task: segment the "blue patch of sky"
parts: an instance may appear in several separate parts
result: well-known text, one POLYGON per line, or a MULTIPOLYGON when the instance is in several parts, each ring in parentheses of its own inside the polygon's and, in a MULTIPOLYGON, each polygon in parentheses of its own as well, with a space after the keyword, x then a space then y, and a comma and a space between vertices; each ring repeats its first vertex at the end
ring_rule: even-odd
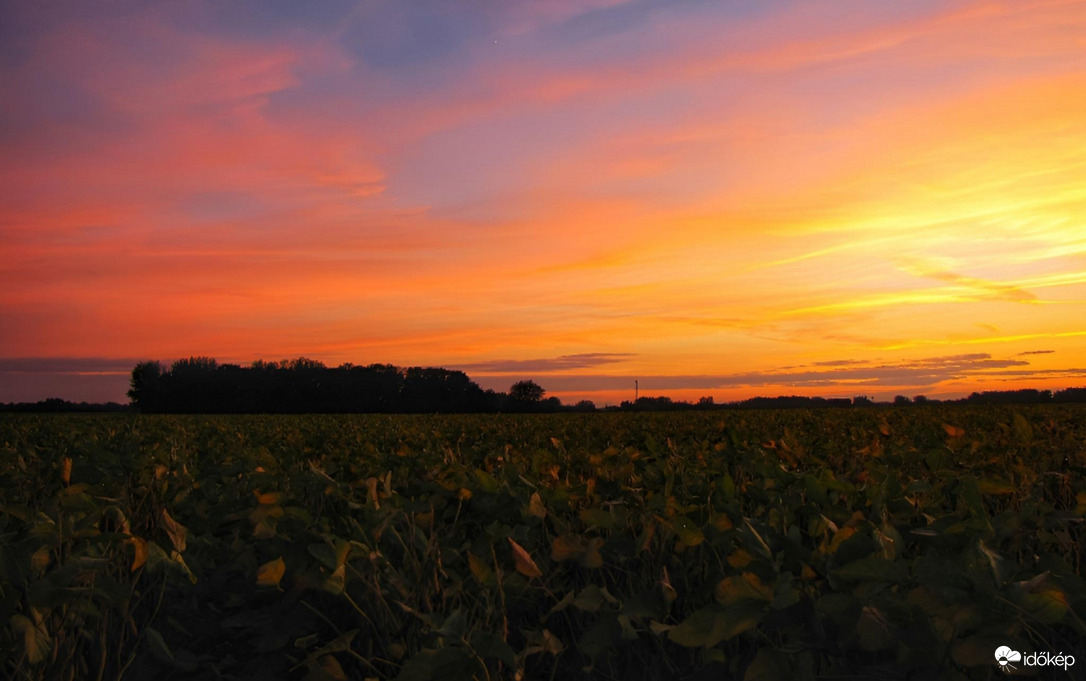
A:
POLYGON ((237 38, 257 40, 271 36, 303 33, 315 37, 335 32, 345 22, 350 21, 356 7, 360 4, 359 0, 322 0, 318 2, 300 2, 296 0, 237 0, 230 2, 221 2, 180 4, 176 18, 177 26, 205 35, 226 38, 237 38))
POLYGON ((462 4, 430 0, 419 2, 383 2, 368 6, 355 16, 343 35, 340 44, 371 67, 398 72, 409 72, 423 66, 444 65, 461 57, 467 51, 486 40, 490 32, 485 15, 471 11, 462 4))
POLYGON ((776 2, 751 2, 743 0, 731 0, 725 3, 718 0, 637 0, 607 7, 597 8, 577 15, 557 26, 548 29, 546 33, 557 42, 579 42, 637 31, 659 22, 682 21, 693 15, 711 21, 733 21, 764 12, 776 2))

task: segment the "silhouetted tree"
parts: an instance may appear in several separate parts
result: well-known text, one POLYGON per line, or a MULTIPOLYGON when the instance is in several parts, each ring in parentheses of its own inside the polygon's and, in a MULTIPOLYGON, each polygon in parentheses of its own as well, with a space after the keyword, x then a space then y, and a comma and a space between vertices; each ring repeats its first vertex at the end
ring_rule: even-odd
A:
POLYGON ((1069 388, 1055 392, 1053 400, 1057 402, 1086 402, 1086 388, 1078 387, 1076 388, 1069 388))
POLYGON ((543 398, 545 391, 540 385, 530 380, 523 380, 515 383, 511 386, 509 395, 512 400, 522 403, 531 403, 540 402, 543 398))
MULTIPOLYGON (((166 371, 156 362, 141 363, 133 370, 130 396, 133 406, 144 412, 267 413, 454 412, 499 411, 507 399, 503 393, 484 391, 463 372, 436 368, 402 368, 377 363, 365 367, 349 364, 330 369, 318 361, 305 358, 275 362, 257 361, 247 368, 234 364, 219 364, 212 358, 193 357, 177 361, 166 371)), ((556 398, 552 401, 535 400, 533 410, 558 410, 562 404, 556 398)))
POLYGON ((163 365, 157 361, 139 362, 133 370, 130 383, 130 389, 127 394, 133 405, 140 410, 152 412, 162 410, 163 406, 162 402, 164 389, 163 380, 163 365))

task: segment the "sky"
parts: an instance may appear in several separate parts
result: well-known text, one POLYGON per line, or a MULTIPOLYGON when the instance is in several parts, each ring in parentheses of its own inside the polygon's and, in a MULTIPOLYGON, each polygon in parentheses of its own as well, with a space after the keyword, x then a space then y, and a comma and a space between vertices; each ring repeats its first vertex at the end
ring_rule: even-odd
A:
POLYGON ((305 356, 332 365, 382 363, 462 369, 483 386, 499 389, 530 378, 563 400, 613 404, 639 394, 725 401, 760 395, 962 396, 972 391, 1086 386, 1086 1, 656 0, 417 0, 237 1, 0 2, 0 402, 60 399, 124 402, 131 369, 137 361, 206 356, 237 363, 305 356))

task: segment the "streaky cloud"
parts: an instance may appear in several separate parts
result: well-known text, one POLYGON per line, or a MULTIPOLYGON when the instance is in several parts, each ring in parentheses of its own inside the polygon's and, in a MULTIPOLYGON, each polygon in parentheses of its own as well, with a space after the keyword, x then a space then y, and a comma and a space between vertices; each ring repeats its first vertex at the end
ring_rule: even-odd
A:
POLYGON ((128 358, 73 357, 26 357, 22 358, 0 357, 0 374, 128 374, 140 360, 128 358))
POLYGON ((634 356, 634 353, 582 353, 561 356, 552 358, 544 358, 521 360, 496 360, 463 364, 458 364, 456 367, 467 372, 490 373, 496 374, 524 372, 547 372, 585 368, 620 362, 634 356))

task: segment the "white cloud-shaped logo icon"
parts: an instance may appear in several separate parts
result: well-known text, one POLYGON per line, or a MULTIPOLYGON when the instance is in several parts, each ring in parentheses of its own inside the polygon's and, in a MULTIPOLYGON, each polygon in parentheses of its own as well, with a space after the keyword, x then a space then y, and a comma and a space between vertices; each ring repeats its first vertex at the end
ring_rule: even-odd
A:
POLYGON ((1022 653, 1013 650, 1007 646, 1001 646, 995 650, 995 657, 1002 670, 1007 671, 1014 668, 1011 662, 1020 662, 1022 658, 1022 653))

